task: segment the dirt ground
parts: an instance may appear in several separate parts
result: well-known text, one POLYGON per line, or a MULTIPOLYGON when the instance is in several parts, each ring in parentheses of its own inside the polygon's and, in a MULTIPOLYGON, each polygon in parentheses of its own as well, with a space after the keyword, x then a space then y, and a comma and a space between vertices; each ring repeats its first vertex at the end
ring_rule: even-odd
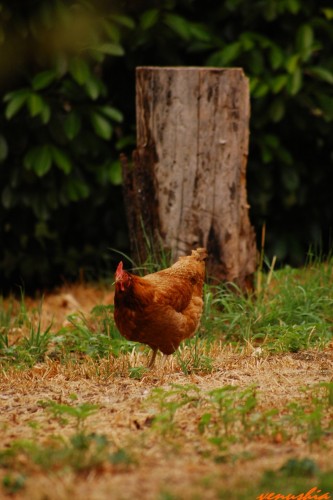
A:
MULTIPOLYGON (((223 490, 236 490, 258 480, 266 469, 277 469, 291 457, 311 457, 322 470, 333 469, 333 437, 328 436, 323 445, 310 447, 300 436, 285 441, 277 436, 236 443, 232 447, 232 456, 238 458, 217 462, 205 453, 205 441, 197 432, 200 415, 195 406, 184 406, 177 411, 177 429, 174 436, 151 429, 152 411, 149 398, 155 387, 167 389, 174 384, 195 386, 203 393, 227 385, 245 388, 254 383, 258 388, 261 408, 284 408, 287 402, 300 396, 299 388, 333 380, 333 350, 329 347, 323 351, 303 351, 298 353, 260 356, 250 346, 239 353, 221 344, 214 352, 214 365, 211 373, 194 373, 186 376, 181 370, 174 355, 163 367, 159 358, 156 367, 138 380, 128 377, 128 366, 139 366, 147 363, 146 355, 142 353, 121 356, 115 359, 64 364, 50 360, 23 371, 0 370, 0 418, 1 448, 5 448, 18 439, 35 439, 46 444, 50 435, 70 435, 73 431, 73 424, 63 425, 54 419, 39 404, 40 400, 51 400, 70 404, 70 395, 76 394, 78 403, 91 403, 99 406, 98 412, 88 418, 86 424, 90 432, 103 433, 120 449, 130 450, 134 460, 127 464, 106 464, 85 474, 78 474, 70 470, 41 471, 38 467, 28 467, 26 488, 11 497, 15 499, 48 500, 86 499, 91 500, 125 500, 135 498, 151 500, 184 499, 211 499, 224 498, 223 490), (31 422, 38 422, 38 430, 32 426, 31 422)), ((102 289, 83 286, 67 288, 45 298, 43 308, 45 319, 53 318, 55 326, 61 326, 66 320, 66 316, 78 309, 87 313, 98 303, 112 303, 113 295, 102 289)), ((22 471, 27 468, 24 457, 20 458, 22 471)), ((9 470, 0 469, 0 482, 9 470)), ((35 307, 37 303, 31 302, 28 307, 35 307)))

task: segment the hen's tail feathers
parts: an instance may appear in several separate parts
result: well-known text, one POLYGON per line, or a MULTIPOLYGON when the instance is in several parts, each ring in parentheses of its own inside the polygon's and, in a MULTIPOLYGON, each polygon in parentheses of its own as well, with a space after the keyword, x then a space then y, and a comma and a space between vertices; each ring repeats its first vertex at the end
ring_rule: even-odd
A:
POLYGON ((208 255, 208 254, 205 248, 197 248, 196 250, 192 250, 192 255, 190 255, 196 259, 196 260, 203 261, 207 259, 208 255))

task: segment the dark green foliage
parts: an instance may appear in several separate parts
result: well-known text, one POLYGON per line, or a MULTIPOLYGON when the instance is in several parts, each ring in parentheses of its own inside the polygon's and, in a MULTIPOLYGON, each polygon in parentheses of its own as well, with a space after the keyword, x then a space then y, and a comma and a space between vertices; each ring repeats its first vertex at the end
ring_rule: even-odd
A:
POLYGON ((0 172, 1 189, 0 235, 1 241, 0 272, 5 282, 18 284, 23 280, 27 290, 54 283, 61 274, 67 277, 77 276, 80 267, 95 269, 101 267, 109 242, 124 246, 126 234, 119 187, 121 180, 118 146, 124 138, 120 127, 124 115, 114 106, 103 77, 103 64, 106 54, 119 56, 124 53, 119 41, 122 22, 104 16, 87 1, 69 8, 66 2, 39 2, 22 25, 19 18, 20 9, 12 7, 2 10, 4 34, 3 49, 15 57, 17 52, 27 50, 21 66, 10 72, 2 87, 4 95, 1 123, 2 132, 0 145, 2 162, 0 172))
POLYGON ((190 0, 175 0, 124 2, 40 0, 31 4, 10 3, 0 11, 1 51, 6 55, 0 63, 2 102, 0 144, 0 278, 4 289, 23 282, 28 289, 53 284, 63 277, 77 277, 80 267, 93 273, 107 269, 111 254, 108 247, 126 249, 127 243, 121 192, 120 150, 129 153, 134 146, 134 68, 139 65, 188 65, 241 66, 250 78, 252 109, 248 186, 252 220, 259 232, 264 221, 267 225, 266 251, 270 255, 276 254, 279 262, 302 263, 310 244, 323 252, 328 251, 333 221, 333 211, 330 192, 333 178, 331 128, 333 117, 333 29, 332 25, 333 11, 326 2, 291 0, 231 0, 218 4, 208 0, 203 10, 201 2, 190 0))

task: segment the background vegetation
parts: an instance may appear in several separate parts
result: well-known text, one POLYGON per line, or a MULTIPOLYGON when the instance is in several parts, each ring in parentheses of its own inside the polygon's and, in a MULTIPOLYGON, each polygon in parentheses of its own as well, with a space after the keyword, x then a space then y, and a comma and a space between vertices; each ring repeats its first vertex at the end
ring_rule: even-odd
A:
POLYGON ((331 140, 331 124, 333 117, 333 9, 325 2, 314 0, 226 0, 216 7, 216 2, 206 0, 204 9, 198 0, 91 1, 36 0, 25 4, 17 1, 0 2, 0 40, 1 48, 0 85, 2 96, 0 118, 0 280, 3 290, 22 282, 27 289, 55 284, 61 277, 77 277, 81 268, 95 276, 107 270, 112 257, 109 247, 127 250, 127 235, 121 193, 121 172, 118 158, 120 150, 130 153, 135 143, 135 117, 134 113, 135 67, 139 65, 177 65, 242 66, 250 79, 252 101, 251 146, 248 168, 248 182, 252 221, 259 235, 263 222, 267 224, 266 250, 269 256, 276 254, 280 263, 302 264, 310 245, 328 253, 333 219, 333 207, 331 199, 333 144, 331 140))

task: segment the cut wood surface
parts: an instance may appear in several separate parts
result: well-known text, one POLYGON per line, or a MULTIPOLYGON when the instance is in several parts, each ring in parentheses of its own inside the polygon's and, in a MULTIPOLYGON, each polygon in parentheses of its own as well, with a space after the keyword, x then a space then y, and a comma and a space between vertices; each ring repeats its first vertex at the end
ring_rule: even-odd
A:
POLYGON ((250 282, 256 267, 256 254, 255 233, 250 223, 246 189, 246 166, 248 153, 250 108, 248 80, 241 69, 193 68, 161 68, 143 67, 137 69, 137 147, 133 154, 133 168, 129 168, 124 161, 124 188, 132 246, 141 262, 145 260, 147 234, 160 241, 171 250, 175 259, 198 246, 207 247, 210 257, 208 265, 210 274, 220 280, 237 282, 244 289, 250 282))

